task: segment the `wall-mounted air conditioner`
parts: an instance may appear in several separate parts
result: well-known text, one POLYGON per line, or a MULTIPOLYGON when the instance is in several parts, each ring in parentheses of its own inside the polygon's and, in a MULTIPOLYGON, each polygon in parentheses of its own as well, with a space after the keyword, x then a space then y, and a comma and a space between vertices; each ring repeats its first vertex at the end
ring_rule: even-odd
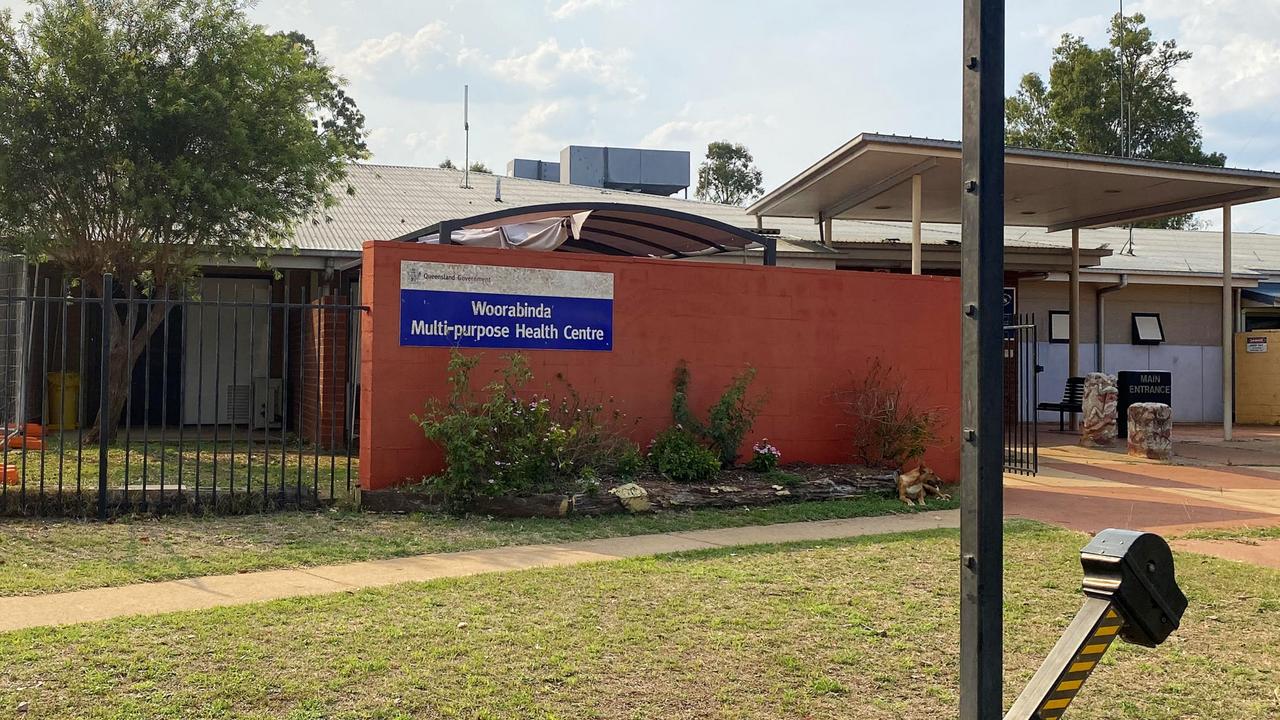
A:
POLYGON ((281 378, 256 378, 253 383, 253 407, 252 428, 257 429, 269 429, 282 427, 284 415, 284 384, 281 378))

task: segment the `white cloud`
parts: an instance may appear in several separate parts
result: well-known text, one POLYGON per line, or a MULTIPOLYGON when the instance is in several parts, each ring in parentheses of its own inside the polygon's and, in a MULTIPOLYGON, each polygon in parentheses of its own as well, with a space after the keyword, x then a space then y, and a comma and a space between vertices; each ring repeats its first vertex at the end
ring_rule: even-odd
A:
MULTIPOLYGON (((776 126, 776 119, 773 115, 761 117, 751 113, 711 119, 677 119, 663 123, 645 135, 640 142, 641 146, 660 148, 668 147, 697 148, 704 147, 707 143, 718 140, 728 140, 734 142, 743 142, 746 137, 762 129, 776 126)), ((680 115, 688 115, 692 110, 687 105, 680 115)))
POLYGON ((410 69, 416 69, 420 66, 422 58, 429 53, 442 49, 442 41, 446 35, 446 27, 442 21, 434 21, 418 29, 414 34, 407 36, 399 32, 394 32, 381 37, 366 39, 354 50, 341 56, 338 62, 338 70, 357 78, 370 77, 376 66, 389 59, 398 57, 403 60, 403 65, 410 69))
POLYGON ((568 100, 559 99, 546 102, 537 102, 523 113, 511 128, 512 145, 516 155, 536 157, 555 155, 560 148, 570 143, 559 133, 555 132, 554 128, 572 115, 570 111, 572 103, 568 100))
POLYGON ((1135 7, 1151 19, 1176 21, 1179 29, 1175 36, 1180 47, 1193 52, 1193 58, 1177 70, 1178 79, 1193 99, 1199 112, 1207 117, 1248 109, 1255 109, 1280 100, 1280 3, 1251 0, 1220 0, 1210 3, 1187 0, 1148 0, 1135 7))
POLYGON ((564 0, 556 8, 550 11, 552 17, 558 20, 564 20, 590 8, 597 7, 610 9, 620 7, 626 4, 627 0, 564 0))
POLYGON ((604 51, 585 46, 563 49, 554 37, 541 42, 534 50, 522 55, 514 55, 492 62, 491 71, 499 77, 529 86, 536 90, 544 92, 571 81, 586 82, 616 93, 625 94, 637 99, 644 98, 642 83, 633 76, 628 66, 630 54, 625 50, 604 51))
POLYGON ((1056 48, 1064 34, 1068 34, 1085 38, 1088 43, 1095 44, 1105 42, 1112 15, 1108 14, 1096 14, 1073 19, 1065 23, 1056 25, 1038 25, 1031 31, 1024 31, 1021 35, 1038 37, 1050 48, 1056 48))

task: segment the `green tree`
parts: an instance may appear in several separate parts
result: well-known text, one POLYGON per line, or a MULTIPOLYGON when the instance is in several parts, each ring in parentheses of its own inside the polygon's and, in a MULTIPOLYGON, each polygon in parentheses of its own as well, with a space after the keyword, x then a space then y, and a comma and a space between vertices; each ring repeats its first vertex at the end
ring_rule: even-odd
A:
MULTIPOLYGON (((1177 88, 1173 71, 1192 57, 1190 52, 1179 49, 1175 40, 1155 41, 1143 15, 1121 16, 1112 17, 1108 46, 1094 49, 1077 36, 1065 34, 1054 51, 1047 84, 1037 72, 1024 75, 1015 96, 1006 100, 1006 142, 1012 146, 1071 151, 1220 166, 1225 163, 1225 155, 1204 151, 1198 115, 1192 108, 1191 98, 1177 88)), ((1183 228, 1195 225, 1192 216, 1180 216, 1150 223, 1162 227, 1183 228)))
POLYGON ((457 170, 456 166, 450 158, 446 158, 438 164, 438 168, 443 169, 453 170, 457 170))
MULTIPOLYGON (((308 39, 298 33, 271 33, 248 20, 241 0, 44 0, 20 20, 0 13, 0 206, 0 245, 62 268, 92 295, 101 296, 103 272, 114 274, 117 292, 162 299, 177 297, 199 272, 199 265, 224 257, 252 257, 265 265, 270 254, 288 243, 295 226, 331 206, 351 161, 366 157, 362 114, 308 39)), ((133 304, 109 320, 114 339, 109 361, 109 403, 92 434, 115 432, 134 364, 165 315, 159 309, 143 310, 133 304)))
POLYGON ((705 161, 698 168, 698 180, 695 194, 698 199, 738 206, 763 194, 763 179, 761 171, 755 166, 752 155, 744 145, 721 141, 708 144, 705 161))
POLYGON ((470 164, 469 168, 470 172, 491 174, 490 169, 481 161, 475 161, 470 164))

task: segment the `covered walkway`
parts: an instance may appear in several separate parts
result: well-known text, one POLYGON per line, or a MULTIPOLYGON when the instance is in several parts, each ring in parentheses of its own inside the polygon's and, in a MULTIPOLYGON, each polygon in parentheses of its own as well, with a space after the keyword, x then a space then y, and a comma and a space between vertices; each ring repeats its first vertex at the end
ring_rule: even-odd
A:
MULTIPOLYGON (((1236 299, 1231 270, 1232 240, 1231 207, 1280 197, 1280 173, 1184 164, 1066 152, 1004 148, 1003 224, 1072 232, 1069 305, 1069 376, 1080 376, 1080 229, 1116 226, 1199 211, 1221 209, 1223 231, 1221 239, 1223 438, 1232 437, 1233 410, 1232 357, 1236 299)), ((956 141, 862 133, 746 208, 757 217, 773 216, 809 218, 824 228, 824 237, 829 238, 833 219, 911 221, 912 273, 922 273, 922 224, 926 222, 960 223, 966 193, 978 193, 977 181, 962 176, 962 144, 956 141)))

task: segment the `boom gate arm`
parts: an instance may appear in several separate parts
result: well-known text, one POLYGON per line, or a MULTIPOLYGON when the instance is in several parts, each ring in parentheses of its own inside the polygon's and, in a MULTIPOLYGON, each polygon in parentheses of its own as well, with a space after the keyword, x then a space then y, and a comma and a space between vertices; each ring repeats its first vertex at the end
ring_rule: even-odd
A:
POLYGON ((1049 655, 1005 716, 1005 720, 1056 720, 1062 716, 1116 636, 1128 642, 1149 647, 1160 645, 1178 625, 1188 601, 1176 583, 1172 555, 1167 543, 1157 534, 1126 530, 1108 529, 1101 532, 1081 551, 1085 602, 1049 655))

